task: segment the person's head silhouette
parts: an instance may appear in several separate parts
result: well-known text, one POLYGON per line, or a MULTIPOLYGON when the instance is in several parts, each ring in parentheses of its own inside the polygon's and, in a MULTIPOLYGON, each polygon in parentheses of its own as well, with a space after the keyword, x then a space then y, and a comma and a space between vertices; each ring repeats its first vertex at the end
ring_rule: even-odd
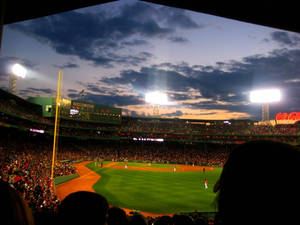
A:
POLYGON ((18 224, 27 225, 34 225, 34 220, 33 215, 31 210, 21 195, 13 188, 7 183, 0 180, 0 202, 1 210, 0 212, 1 224, 20 225, 18 224))
POLYGON ((112 207, 108 209, 108 212, 107 225, 127 225, 129 224, 126 213, 123 209, 116 207, 112 207))
POLYGON ((83 191, 80 191, 69 194, 62 202, 58 209, 58 222, 62 224, 87 224, 104 225, 106 221, 107 214, 108 208, 108 203, 106 199, 102 196, 96 193, 92 192, 83 191))
POLYGON ((293 202, 297 204, 300 202, 300 198, 298 177, 300 173, 300 151, 297 149, 287 144, 269 141, 253 141, 242 145, 233 150, 225 164, 219 180, 213 189, 218 193, 217 197, 218 211, 218 217, 222 219, 225 224, 254 224, 261 223, 270 224, 270 222, 282 223, 289 224, 286 222, 298 220, 297 207, 293 202))

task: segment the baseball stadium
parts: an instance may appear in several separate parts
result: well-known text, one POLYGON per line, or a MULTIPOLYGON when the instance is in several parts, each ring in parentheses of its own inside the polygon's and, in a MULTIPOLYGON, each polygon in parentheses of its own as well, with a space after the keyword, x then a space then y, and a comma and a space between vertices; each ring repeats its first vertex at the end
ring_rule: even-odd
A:
POLYGON ((173 119, 124 117, 121 109, 84 102, 61 99, 59 118, 59 124, 56 124, 56 98, 36 97, 25 100, 11 93, 1 90, 1 119, 0 123, 1 135, 1 180, 8 182, 21 192, 24 198, 33 211, 37 212, 57 209, 61 201, 71 193, 79 191, 87 191, 99 193, 107 199, 109 205, 121 208, 129 214, 138 212, 150 218, 155 218, 163 215, 186 214, 197 213, 212 221, 217 210, 216 205, 216 195, 214 187, 221 174, 223 166, 232 150, 237 146, 249 141, 258 140, 275 140, 296 146, 300 143, 299 135, 300 127, 298 123, 276 124, 267 123, 262 124, 251 120, 210 121, 173 119))
POLYGON ((32 1, 0 0, 0 202, 1 208, 0 224, 17 225, 214 225, 299 224, 300 185, 298 179, 300 172, 300 106, 298 101, 300 93, 300 21, 297 7, 275 1, 271 4, 221 3, 181 1, 141 0, 120 0, 32 1))

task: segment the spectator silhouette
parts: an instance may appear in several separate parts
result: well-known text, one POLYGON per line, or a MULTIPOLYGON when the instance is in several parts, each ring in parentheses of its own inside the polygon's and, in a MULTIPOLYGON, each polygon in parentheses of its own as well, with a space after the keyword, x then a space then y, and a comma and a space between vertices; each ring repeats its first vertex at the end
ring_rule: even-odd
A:
POLYGON ((34 212, 34 217, 35 225, 52 225, 56 223, 56 214, 55 210, 51 209, 43 209, 45 210, 35 211, 34 212))
POLYGON ((34 221, 32 212, 25 201, 17 191, 11 187, 10 187, 8 183, 1 181, 0 182, 0 198, 1 208, 0 212, 1 224, 12 225, 34 225, 34 221))
POLYGON ((299 204, 300 200, 298 177, 300 173, 300 151, 297 149, 287 144, 269 141, 253 141, 242 145, 233 150, 225 164, 219 180, 214 187, 215 192, 217 192, 218 220, 227 225, 244 224, 299 224, 298 208, 294 203, 299 204))
POLYGON ((123 209, 116 207, 112 207, 108 209, 108 212, 107 225, 128 225, 128 221, 126 213, 123 209))
POLYGON ((207 218, 203 216, 197 216, 194 220, 195 225, 208 225, 209 223, 208 218, 207 218))
POLYGON ((190 217, 186 215, 180 215, 174 214, 172 220, 173 218, 173 225, 194 225, 194 222, 191 217, 190 217))
POLYGON ((136 213, 131 216, 129 224, 132 225, 147 225, 147 224, 146 220, 144 216, 138 213, 136 213))
POLYGON ((106 199, 99 194, 93 192, 83 191, 80 191, 69 194, 62 202, 58 209, 58 223, 65 225, 67 224, 71 224, 73 225, 78 224, 82 225, 83 224, 104 225, 106 222, 107 213, 108 209, 108 203, 106 199))
POLYGON ((173 225, 173 222, 172 217, 168 216, 163 216, 156 218, 154 222, 154 225, 173 225))

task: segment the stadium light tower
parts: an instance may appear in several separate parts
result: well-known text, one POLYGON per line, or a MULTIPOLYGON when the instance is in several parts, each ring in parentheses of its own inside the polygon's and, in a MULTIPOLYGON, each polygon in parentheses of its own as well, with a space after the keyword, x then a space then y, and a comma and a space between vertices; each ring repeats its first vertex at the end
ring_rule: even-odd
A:
POLYGON ((19 64, 14 64, 12 67, 12 73, 9 77, 9 89, 11 93, 16 94, 16 85, 17 79, 18 77, 25 78, 27 73, 27 71, 24 67, 19 64))
POLYGON ((145 99, 146 102, 151 104, 153 108, 153 115, 155 116, 159 116, 159 107, 168 103, 168 99, 166 94, 164 93, 158 92, 160 91, 154 91, 156 92, 151 92, 146 94, 145 99))
POLYGON ((276 89, 266 89, 264 90, 259 90, 251 91, 250 94, 250 102, 255 103, 261 103, 262 105, 262 121, 269 121, 269 104, 273 102, 279 102, 281 98, 281 94, 280 90, 276 89))

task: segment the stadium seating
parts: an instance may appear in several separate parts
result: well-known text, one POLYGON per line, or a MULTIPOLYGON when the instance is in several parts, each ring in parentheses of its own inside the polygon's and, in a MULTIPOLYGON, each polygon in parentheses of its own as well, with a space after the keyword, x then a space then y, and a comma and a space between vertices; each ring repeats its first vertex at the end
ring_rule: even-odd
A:
MULTIPOLYGON (((300 141, 300 124, 282 125, 255 125, 246 121, 238 121, 230 123, 224 123, 224 121, 194 121, 174 119, 140 118, 122 117, 122 124, 109 124, 67 119, 60 120, 58 151, 54 173, 54 177, 76 174, 76 170, 71 163, 80 160, 93 160, 97 161, 107 159, 117 161, 131 160, 140 161, 202 165, 223 167, 231 151, 237 145, 252 140, 274 140, 297 145, 300 141)), ((52 154, 52 145, 54 129, 54 118, 43 118, 40 106, 29 102, 0 89, 0 131, 2 135, 0 142, 0 180, 8 183, 20 193, 34 213, 40 213, 44 211, 55 211, 60 203, 55 193, 53 184, 50 177, 52 154)), ((197 224, 201 219, 194 215, 193 223, 197 224)), ((149 223, 154 222, 153 218, 148 218, 149 223)))

